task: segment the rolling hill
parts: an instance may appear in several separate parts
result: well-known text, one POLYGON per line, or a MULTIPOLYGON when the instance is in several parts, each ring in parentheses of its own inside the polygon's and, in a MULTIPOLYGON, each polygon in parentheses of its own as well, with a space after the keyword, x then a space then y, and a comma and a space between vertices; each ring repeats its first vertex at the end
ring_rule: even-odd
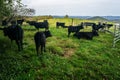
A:
POLYGON ((88 18, 88 20, 92 20, 103 21, 107 21, 109 20, 99 16, 96 16, 94 17, 88 18))

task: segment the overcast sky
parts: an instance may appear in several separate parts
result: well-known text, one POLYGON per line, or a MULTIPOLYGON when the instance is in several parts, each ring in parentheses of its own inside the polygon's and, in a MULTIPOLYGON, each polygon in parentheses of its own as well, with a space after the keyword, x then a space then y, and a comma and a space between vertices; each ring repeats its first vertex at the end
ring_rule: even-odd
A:
POLYGON ((66 15, 77 16, 119 16, 120 14, 120 0, 22 0, 22 3, 26 5, 31 8, 35 9, 36 10, 36 14, 34 15, 64 15, 68 14, 66 15))

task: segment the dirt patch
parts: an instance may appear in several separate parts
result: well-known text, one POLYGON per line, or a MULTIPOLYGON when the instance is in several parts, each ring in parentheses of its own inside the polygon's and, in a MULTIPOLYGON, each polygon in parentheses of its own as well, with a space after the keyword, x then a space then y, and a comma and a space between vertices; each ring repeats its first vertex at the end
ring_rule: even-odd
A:
POLYGON ((76 49, 66 48, 64 52, 64 55, 62 55, 66 58, 69 58, 70 57, 74 54, 75 50, 76 49))

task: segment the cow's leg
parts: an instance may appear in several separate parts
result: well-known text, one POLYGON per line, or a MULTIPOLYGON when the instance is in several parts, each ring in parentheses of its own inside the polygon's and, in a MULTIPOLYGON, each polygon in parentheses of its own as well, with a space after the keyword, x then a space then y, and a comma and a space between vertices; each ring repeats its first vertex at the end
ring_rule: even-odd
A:
POLYGON ((20 43, 20 49, 23 50, 23 43, 21 39, 19 43, 20 43))
POLYGON ((16 40, 16 43, 18 47, 18 51, 21 51, 20 46, 20 41, 16 40))
POLYGON ((39 51, 39 47, 40 46, 36 45, 36 49, 37 55, 38 57, 39 51))
POLYGON ((43 52, 44 45, 42 43, 41 48, 41 55, 43 52))
POLYGON ((68 37, 69 37, 71 32, 69 30, 68 33, 68 37))
POLYGON ((23 51, 23 41, 21 39, 21 48, 23 51))

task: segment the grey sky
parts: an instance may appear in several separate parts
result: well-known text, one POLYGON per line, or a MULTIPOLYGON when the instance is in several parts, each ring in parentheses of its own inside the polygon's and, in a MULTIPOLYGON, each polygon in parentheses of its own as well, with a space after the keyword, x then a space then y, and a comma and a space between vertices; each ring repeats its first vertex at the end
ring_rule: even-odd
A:
POLYGON ((85 16, 106 16, 110 15, 115 16, 119 16, 120 14, 120 0, 22 0, 22 3, 26 5, 29 5, 27 6, 36 10, 36 15, 64 15, 68 14, 66 15, 85 16))

